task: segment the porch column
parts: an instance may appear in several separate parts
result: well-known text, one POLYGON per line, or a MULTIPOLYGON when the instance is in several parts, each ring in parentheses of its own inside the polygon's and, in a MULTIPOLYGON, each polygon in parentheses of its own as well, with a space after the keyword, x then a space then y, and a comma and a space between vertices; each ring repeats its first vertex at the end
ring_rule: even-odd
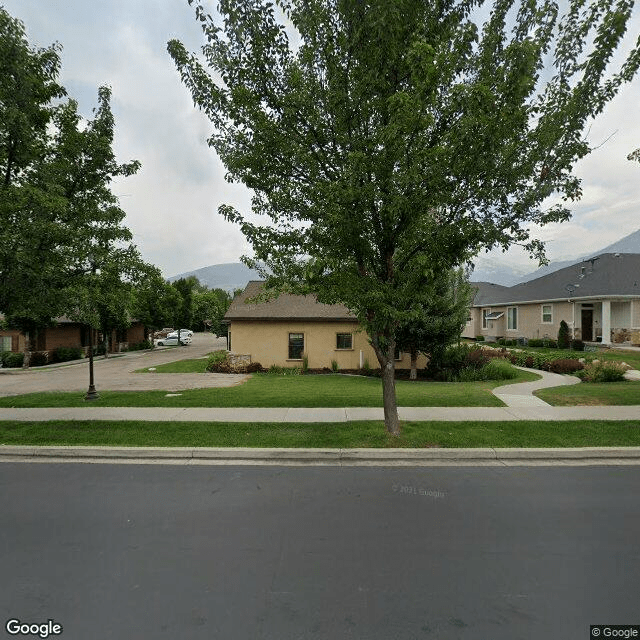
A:
POLYGON ((602 303, 602 344, 611 344, 611 302, 605 299, 602 303))

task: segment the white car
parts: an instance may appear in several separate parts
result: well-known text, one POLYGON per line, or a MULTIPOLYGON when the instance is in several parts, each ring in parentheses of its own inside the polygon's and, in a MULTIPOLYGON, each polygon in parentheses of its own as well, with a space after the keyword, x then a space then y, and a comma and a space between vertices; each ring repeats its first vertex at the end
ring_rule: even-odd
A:
MULTIPOLYGON (((189 329, 180 329, 180 337, 187 336, 192 337, 193 333, 194 332, 189 329)), ((175 330, 167 334, 167 337, 176 337, 178 336, 178 332, 179 331, 175 330)))
MULTIPOLYGON (((156 346, 178 346, 178 337, 176 333, 175 335, 164 338, 157 339, 155 342, 156 346)), ((190 335, 180 335, 180 345, 187 345, 191 344, 192 340, 190 335)))

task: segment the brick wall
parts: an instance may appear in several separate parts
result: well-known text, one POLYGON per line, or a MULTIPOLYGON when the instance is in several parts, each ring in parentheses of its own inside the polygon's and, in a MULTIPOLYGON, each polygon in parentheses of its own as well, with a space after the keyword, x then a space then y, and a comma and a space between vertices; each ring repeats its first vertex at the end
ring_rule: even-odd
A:
POLYGON ((74 324, 62 324, 55 327, 45 328, 45 350, 51 351, 61 347, 81 347, 81 334, 80 325, 74 324))
POLYGON ((17 330, 0 330, 0 337, 6 337, 11 338, 11 346, 10 350, 14 352, 20 352, 24 350, 25 341, 25 337, 17 330))

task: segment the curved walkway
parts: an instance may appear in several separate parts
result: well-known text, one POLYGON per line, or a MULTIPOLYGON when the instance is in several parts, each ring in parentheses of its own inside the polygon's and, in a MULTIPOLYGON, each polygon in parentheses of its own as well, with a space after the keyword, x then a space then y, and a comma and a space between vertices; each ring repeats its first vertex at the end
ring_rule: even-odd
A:
POLYGON ((533 392, 540 389, 580 383, 580 379, 573 376, 564 375, 538 370, 529 369, 521 367, 517 367, 518 369, 535 373, 541 376, 541 379, 535 381, 506 385, 493 389, 493 394, 502 401, 509 407, 549 407, 550 405, 541 399, 533 395, 533 392))

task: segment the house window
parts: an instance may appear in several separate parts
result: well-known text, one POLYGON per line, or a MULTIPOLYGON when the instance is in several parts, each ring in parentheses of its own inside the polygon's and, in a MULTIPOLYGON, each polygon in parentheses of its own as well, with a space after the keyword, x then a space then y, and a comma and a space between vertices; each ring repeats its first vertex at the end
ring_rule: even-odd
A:
POLYGON ((289 360, 301 360, 304 349, 304 334, 300 333, 289 333, 289 360))
POLYGON ((487 316, 490 314, 491 310, 489 309, 483 309, 482 312, 482 326, 483 330, 488 328, 488 323, 487 316))
POLYGON ((547 324, 551 324, 553 322, 552 305, 542 305, 542 322, 547 324))
POLYGON ((12 337, 10 336, 1 336, 0 339, 0 352, 9 351, 13 350, 12 349, 12 337))
POLYGON ((338 333, 336 340, 336 350, 349 350, 353 349, 352 333, 338 333))
POLYGON ((398 346, 396 346, 394 352, 394 357, 395 361, 400 361, 402 358, 402 354, 398 346))
POLYGON ((518 330, 518 320, 517 307, 508 307, 507 312, 507 330, 518 330))

